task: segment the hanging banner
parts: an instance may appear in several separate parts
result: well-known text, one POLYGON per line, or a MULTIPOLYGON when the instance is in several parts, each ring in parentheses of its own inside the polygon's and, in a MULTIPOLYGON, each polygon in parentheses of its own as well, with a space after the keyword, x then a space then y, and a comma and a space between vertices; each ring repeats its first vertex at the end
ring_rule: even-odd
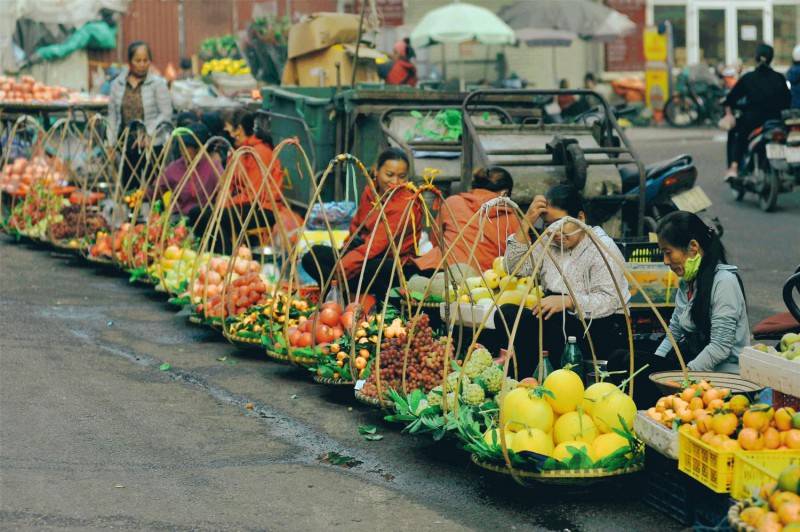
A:
MULTIPOLYGON (((642 32, 634 31, 627 35, 616 39, 605 45, 605 62, 606 70, 611 72, 640 71, 644 69, 645 61, 642 52, 642 32)), ((608 7, 617 11, 626 16, 640 28, 645 27, 647 0, 605 0, 604 4, 608 7)))

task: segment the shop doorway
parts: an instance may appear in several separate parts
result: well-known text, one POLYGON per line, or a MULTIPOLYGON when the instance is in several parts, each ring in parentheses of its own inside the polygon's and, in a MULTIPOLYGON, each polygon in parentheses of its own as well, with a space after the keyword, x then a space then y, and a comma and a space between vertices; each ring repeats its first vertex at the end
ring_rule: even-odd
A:
POLYGON ((741 8, 737 10, 737 45, 738 57, 746 68, 755 66, 755 52, 757 47, 760 42, 764 41, 764 10, 759 8, 741 8))

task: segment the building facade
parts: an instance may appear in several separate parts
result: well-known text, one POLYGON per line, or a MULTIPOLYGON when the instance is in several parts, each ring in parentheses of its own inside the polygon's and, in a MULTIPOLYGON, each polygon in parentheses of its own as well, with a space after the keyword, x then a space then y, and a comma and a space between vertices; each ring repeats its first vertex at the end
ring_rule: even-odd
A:
POLYGON ((677 66, 701 63, 734 65, 740 60, 746 66, 752 66, 755 49, 760 42, 772 43, 775 48, 775 66, 784 67, 790 65, 792 48, 800 42, 800 0, 647 0, 646 24, 658 24, 668 19, 673 25, 675 57, 677 66))

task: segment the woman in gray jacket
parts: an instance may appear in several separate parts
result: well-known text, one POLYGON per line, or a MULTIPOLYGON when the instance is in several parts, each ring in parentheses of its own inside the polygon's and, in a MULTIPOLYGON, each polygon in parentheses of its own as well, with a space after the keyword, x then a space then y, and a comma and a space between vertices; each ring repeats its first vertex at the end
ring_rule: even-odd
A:
POLYGON ((163 123, 171 123, 172 111, 171 97, 165 80, 161 77, 149 72, 152 60, 152 53, 148 45, 142 41, 135 41, 128 46, 128 65, 111 83, 108 113, 109 125, 107 135, 111 146, 115 143, 122 131, 132 123, 141 122, 146 130, 138 134, 131 132, 126 143, 125 152, 127 161, 123 168, 123 185, 126 185, 131 178, 135 178, 138 185, 147 172, 142 156, 147 142, 163 123))
MULTIPOLYGON (((690 370, 699 371, 717 371, 735 373, 739 372, 738 357, 743 347, 749 343, 750 334, 743 286, 736 267, 727 264, 725 252, 717 234, 696 215, 688 212, 679 211, 670 214, 661 221, 657 230, 659 245, 664 253, 664 262, 681 279, 675 302, 675 309, 669 324, 670 329, 690 370)), ((655 352, 656 357, 675 358, 670 340, 665 339, 655 352)))

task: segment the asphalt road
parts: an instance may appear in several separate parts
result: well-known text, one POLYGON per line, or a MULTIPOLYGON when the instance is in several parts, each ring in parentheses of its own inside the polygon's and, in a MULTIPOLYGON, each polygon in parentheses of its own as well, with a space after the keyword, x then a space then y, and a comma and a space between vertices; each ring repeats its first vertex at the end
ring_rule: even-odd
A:
POLYGON ((313 383, 302 371, 265 360, 263 354, 238 352, 211 331, 190 325, 148 289, 128 285, 126 278, 100 273, 73 259, 11 243, 0 238, 0 353, 0 527, 7 530, 95 530, 113 528, 129 530, 457 530, 494 528, 508 530, 677 530, 677 526, 636 499, 643 491, 633 481, 571 494, 553 489, 522 489, 506 478, 479 470, 455 446, 400 434, 397 427, 384 424, 379 413, 353 402, 351 390, 336 391, 313 383), (319 458, 331 451, 361 462, 351 469, 329 464, 319 458), (357 434, 359 425, 377 424, 384 440, 369 442, 357 434))
MULTIPOLYGON (((11 530, 93 530, 113 528, 131 530, 375 530, 452 530, 493 528, 511 530, 676 530, 681 528, 637 500, 644 491, 635 480, 568 493, 561 490, 520 488, 507 479, 477 469, 453 446, 400 434, 396 427, 384 424, 379 413, 352 402, 351 392, 314 385, 302 371, 267 361, 258 353, 238 352, 212 332, 192 326, 150 290, 128 285, 127 280, 72 259, 1 239, 0 244, 0 474, 0 528, 11 530), (353 468, 331 465, 322 458, 331 451, 351 457, 360 462, 353 468), (376 424, 385 439, 368 443, 357 434, 359 425, 376 424)), ((700 164, 701 181, 726 229, 725 241, 747 284, 752 321, 780 309, 779 285, 798 261, 799 195, 781 197, 779 213, 764 214, 753 203, 733 204, 719 178, 724 148, 709 132, 639 132, 631 134, 647 162, 688 150, 700 164)))

